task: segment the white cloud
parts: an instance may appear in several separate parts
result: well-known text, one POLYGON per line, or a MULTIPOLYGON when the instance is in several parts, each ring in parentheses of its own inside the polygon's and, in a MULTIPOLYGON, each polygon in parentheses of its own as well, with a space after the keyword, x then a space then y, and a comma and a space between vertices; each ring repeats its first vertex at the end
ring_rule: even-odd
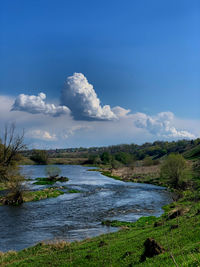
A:
POLYGON ((46 99, 46 95, 43 93, 39 93, 38 96, 33 95, 29 95, 21 94, 17 97, 13 105, 11 110, 14 111, 24 111, 29 113, 36 114, 42 113, 43 114, 52 116, 56 117, 61 115, 64 114, 70 113, 70 110, 65 106, 56 106, 53 104, 46 104, 44 100, 46 99))
POLYGON ((69 107, 75 120, 112 120, 118 118, 111 109, 109 105, 101 106, 100 101, 92 85, 88 83, 87 78, 81 73, 74 73, 73 76, 68 77, 65 83, 65 87, 62 91, 61 103, 69 107))
POLYGON ((162 112, 160 113, 159 113, 155 116, 150 116, 144 113, 136 113, 134 116, 134 122, 136 127, 145 129, 150 133, 153 135, 160 137, 167 138, 186 138, 191 139, 195 138, 195 135, 187 131, 183 130, 179 130, 175 128, 174 123, 174 114, 171 112, 162 112))
POLYGON ((121 117, 125 117, 132 111, 129 109, 125 109, 119 106, 115 106, 117 107, 112 108, 113 113, 119 118, 121 117))
POLYGON ((37 130, 31 130, 25 135, 30 138, 42 140, 47 141, 56 141, 57 139, 56 134, 52 134, 47 131, 43 130, 35 129, 37 130))

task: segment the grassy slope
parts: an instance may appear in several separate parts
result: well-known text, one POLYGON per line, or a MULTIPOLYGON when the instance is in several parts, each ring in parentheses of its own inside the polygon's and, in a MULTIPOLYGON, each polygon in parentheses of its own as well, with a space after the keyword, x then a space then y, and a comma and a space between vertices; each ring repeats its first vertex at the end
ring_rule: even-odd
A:
POLYGON ((187 159, 195 159, 200 157, 200 144, 191 149, 183 153, 183 156, 187 159))
MULTIPOLYGON (((167 213, 157 220, 164 222, 162 226, 154 227, 154 223, 150 221, 143 224, 137 223, 123 229, 116 233, 109 234, 90 239, 80 242, 67 243, 63 242, 48 245, 41 243, 34 247, 16 253, 12 252, 0 255, 0 262, 1 266, 88 266, 170 266, 175 266, 173 258, 178 266, 199 266, 200 260, 200 240, 199 235, 200 215, 197 215, 200 204, 188 202, 187 206, 191 209, 184 215, 171 220, 166 220, 166 215, 170 209, 174 209, 173 205, 166 207, 167 213), (165 248, 166 252, 157 256, 152 258, 148 258, 145 262, 141 263, 140 258, 143 252, 143 244, 147 237, 153 237, 165 248), (171 225, 178 225, 178 228, 172 230, 171 225)), ((185 206, 186 203, 178 203, 177 205, 181 205, 185 206)))

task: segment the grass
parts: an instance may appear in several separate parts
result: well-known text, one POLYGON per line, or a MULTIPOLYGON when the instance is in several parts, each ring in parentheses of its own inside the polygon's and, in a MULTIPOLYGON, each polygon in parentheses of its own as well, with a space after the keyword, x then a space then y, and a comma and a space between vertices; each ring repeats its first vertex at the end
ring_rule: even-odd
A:
POLYGON ((50 244, 40 243, 33 247, 17 252, 0 253, 0 265, 3 266, 66 266, 139 266, 199 266, 200 262, 200 240, 199 236, 200 214, 200 202, 181 201, 171 204, 165 207, 165 214, 159 218, 152 217, 148 218, 145 217, 140 219, 135 223, 118 223, 117 226, 122 226, 121 230, 117 232, 78 242, 68 243, 64 241, 50 244), (140 258, 144 250, 144 242, 148 237, 152 237, 165 248, 165 252, 152 258, 147 258, 146 262, 140 262, 140 258), (170 220, 168 219, 168 215, 176 208, 184 207, 188 206, 188 211, 183 215, 170 220), (155 222, 161 222, 157 227, 155 227, 155 222))
POLYGON ((24 202, 37 201, 48 198, 57 197, 60 195, 64 194, 64 192, 55 188, 47 188, 42 190, 36 191, 28 191, 23 194, 23 196, 24 202))
POLYGON ((120 176, 114 175, 112 175, 110 171, 101 169, 90 169, 87 171, 97 171, 101 173, 101 174, 110 178, 116 179, 117 180, 122 180, 120 176))
POLYGON ((157 221, 158 219, 157 217, 153 216, 149 216, 147 217, 143 217, 139 218, 136 222, 132 222, 118 221, 117 220, 111 221, 110 220, 102 221, 102 225, 110 226, 115 227, 125 227, 123 226, 132 227, 144 227, 146 225, 151 224, 157 221))
POLYGON ((66 192, 71 193, 81 193, 81 191, 76 189, 68 189, 68 191, 66 192))
POLYGON ((66 177, 63 177, 59 178, 51 179, 47 177, 43 177, 45 178, 36 178, 37 182, 34 182, 34 184, 39 185, 51 185, 57 182, 66 182, 70 180, 66 177))

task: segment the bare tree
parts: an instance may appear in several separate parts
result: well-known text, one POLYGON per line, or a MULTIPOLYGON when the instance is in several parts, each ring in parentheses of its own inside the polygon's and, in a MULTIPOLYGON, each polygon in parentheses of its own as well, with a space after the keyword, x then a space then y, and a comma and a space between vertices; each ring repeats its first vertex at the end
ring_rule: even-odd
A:
POLYGON ((0 182, 4 183, 6 188, 8 189, 8 195, 3 199, 4 204, 19 204, 23 202, 22 193, 22 182, 24 179, 22 175, 20 175, 18 164, 19 156, 20 151, 26 148, 24 141, 24 130, 21 135, 16 133, 16 128, 15 123, 5 126, 2 139, 0 141, 0 182))

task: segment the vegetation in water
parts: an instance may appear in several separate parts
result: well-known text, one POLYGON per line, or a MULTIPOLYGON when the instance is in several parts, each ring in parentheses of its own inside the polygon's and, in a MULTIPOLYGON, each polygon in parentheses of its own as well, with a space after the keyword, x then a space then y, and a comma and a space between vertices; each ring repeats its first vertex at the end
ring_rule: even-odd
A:
POLYGON ((37 201, 48 198, 57 197, 60 195, 64 194, 65 193, 61 190, 59 190, 55 188, 47 188, 42 190, 36 191, 30 191, 24 192, 24 197, 23 195, 24 201, 24 202, 37 201))
POLYGON ((59 168, 56 166, 47 166, 45 169, 45 171, 48 176, 49 177, 40 178, 36 178, 37 182, 33 183, 39 185, 51 185, 57 182, 67 182, 69 179, 66 177, 62 177, 64 176, 59 177, 59 175, 61 172, 60 168, 59 168))
POLYGON ((52 179, 51 179, 48 177, 45 177, 41 178, 36 178, 37 182, 34 182, 34 184, 39 185, 51 185, 57 182, 65 182, 69 181, 69 178, 65 177, 60 177, 52 179))

